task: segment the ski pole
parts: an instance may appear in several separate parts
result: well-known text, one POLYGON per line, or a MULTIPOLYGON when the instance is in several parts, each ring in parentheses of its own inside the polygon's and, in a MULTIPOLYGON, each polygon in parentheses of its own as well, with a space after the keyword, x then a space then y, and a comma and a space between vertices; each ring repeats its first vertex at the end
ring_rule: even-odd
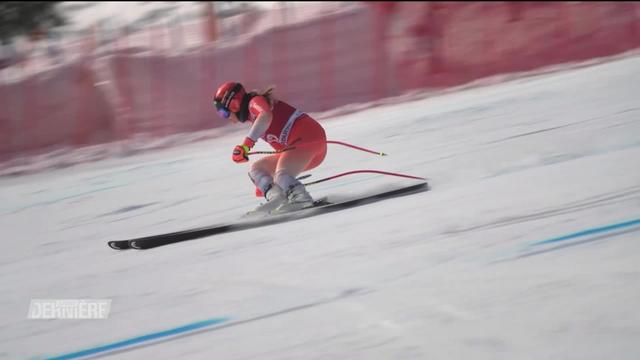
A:
POLYGON ((377 155, 383 156, 387 156, 387 154, 386 153, 377 151, 371 150, 357 146, 350 144, 338 141, 334 141, 330 140, 325 142, 328 144, 336 144, 341 145, 359 150, 377 155))
MULTIPOLYGON (((327 144, 335 144, 344 146, 348 147, 365 152, 381 156, 389 156, 386 153, 378 151, 368 149, 354 145, 343 142, 338 141, 328 140, 329 141, 322 141, 327 144)), ((276 154, 295 149, 295 146, 291 146, 281 150, 273 151, 261 151, 251 152, 246 155, 269 154, 276 154)), ((302 146, 314 144, 319 142, 311 142, 300 146, 302 146)), ((291 144, 293 145, 301 139, 297 139, 291 144)))
POLYGON ((289 147, 280 150, 272 151, 260 151, 250 152, 246 154, 248 155, 269 154, 278 154, 287 151, 295 149, 295 147, 289 147))
POLYGON ((316 184, 338 178, 343 176, 360 173, 372 173, 400 177, 413 179, 420 180, 427 180, 426 178, 409 175, 397 173, 383 171, 377 170, 356 170, 342 173, 325 178, 310 182, 303 184, 306 186, 316 184))

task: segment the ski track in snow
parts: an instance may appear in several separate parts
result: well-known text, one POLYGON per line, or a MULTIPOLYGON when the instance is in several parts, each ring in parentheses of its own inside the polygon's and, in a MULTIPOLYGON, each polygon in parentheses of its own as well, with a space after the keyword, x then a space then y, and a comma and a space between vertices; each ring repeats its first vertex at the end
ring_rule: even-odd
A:
MULTIPOLYGON (((248 165, 230 162, 230 151, 243 133, 242 128, 223 137, 122 159, 103 160, 44 173, 0 179, 0 221, 7 250, 0 257, 0 358, 43 358, 91 348, 211 318, 231 319, 217 326, 102 353, 91 358, 153 359, 392 359, 637 359, 640 352, 640 254, 640 226, 631 226, 541 246, 530 244, 572 233, 640 218, 640 57, 629 57, 602 64, 460 91, 322 120, 330 140, 343 141, 391 154, 382 158, 331 144, 324 165, 312 171, 312 180, 355 169, 376 169, 427 177, 432 187, 430 191, 291 222, 210 237, 144 251, 113 251, 105 242, 233 221, 258 203, 246 173, 248 165), (112 299, 108 320, 28 320, 27 315, 30 299, 76 299, 112 299)), ((406 179, 358 174, 309 187, 312 195, 339 199, 414 182, 406 179)), ((263 142, 255 150, 268 150, 263 142)))

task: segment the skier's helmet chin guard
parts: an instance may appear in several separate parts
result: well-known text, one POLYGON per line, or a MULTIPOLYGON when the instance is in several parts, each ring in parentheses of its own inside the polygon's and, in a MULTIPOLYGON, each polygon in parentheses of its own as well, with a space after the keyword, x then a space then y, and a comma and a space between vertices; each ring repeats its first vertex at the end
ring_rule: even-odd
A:
POLYGON ((226 82, 217 89, 214 98, 214 104, 219 115, 227 120, 231 113, 236 113, 240 111, 241 104, 245 93, 243 86, 239 83, 235 82, 226 82))

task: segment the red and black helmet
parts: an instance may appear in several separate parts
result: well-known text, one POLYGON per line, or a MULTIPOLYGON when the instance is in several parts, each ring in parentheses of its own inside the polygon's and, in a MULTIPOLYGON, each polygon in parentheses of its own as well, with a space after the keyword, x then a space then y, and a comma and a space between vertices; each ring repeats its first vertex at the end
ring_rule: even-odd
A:
POLYGON ((214 97, 214 104, 219 114, 224 118, 228 118, 231 112, 235 113, 239 112, 244 96, 246 93, 242 84, 235 82, 224 82, 217 90, 214 97))

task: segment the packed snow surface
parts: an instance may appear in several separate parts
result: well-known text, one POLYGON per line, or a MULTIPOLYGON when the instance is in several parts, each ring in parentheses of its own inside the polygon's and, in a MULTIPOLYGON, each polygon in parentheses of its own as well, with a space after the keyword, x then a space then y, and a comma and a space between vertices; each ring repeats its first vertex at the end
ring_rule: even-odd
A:
MULTIPOLYGON (((110 241, 233 221, 260 203, 247 176, 248 164, 234 164, 230 152, 249 130, 243 124, 221 137, 165 149, 0 180, 0 226, 5 247, 0 256, 0 358, 21 359, 63 355, 212 318, 228 319, 218 326, 100 354, 121 359, 638 359, 640 355, 640 226, 627 223, 640 218, 640 57, 630 57, 602 64, 479 87, 322 119, 328 138, 389 153, 382 157, 331 144, 326 159, 307 181, 357 169, 373 169, 428 177, 432 190, 306 219, 195 240, 144 251, 114 251, 106 245, 110 241), (40 320, 27 318, 31 299, 112 299, 108 320, 40 320), (578 235, 549 243, 538 242, 571 234, 578 235)), ((312 196, 338 199, 413 184, 415 180, 359 173, 308 187, 312 196)), ((263 141, 255 149, 269 150, 263 141)))

